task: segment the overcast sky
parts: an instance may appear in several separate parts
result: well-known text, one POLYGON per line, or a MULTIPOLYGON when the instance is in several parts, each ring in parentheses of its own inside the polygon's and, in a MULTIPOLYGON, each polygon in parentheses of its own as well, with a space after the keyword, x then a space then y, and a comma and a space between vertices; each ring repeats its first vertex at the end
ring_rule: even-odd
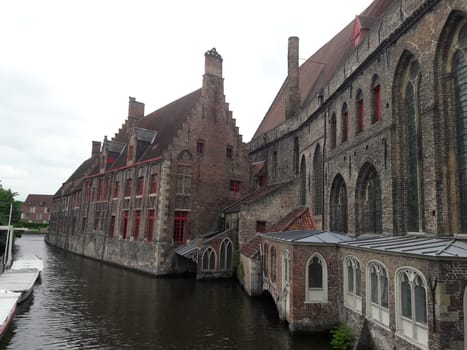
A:
POLYGON ((28 194, 53 194, 80 164, 90 156, 92 140, 102 141, 105 135, 112 137, 127 117, 129 95, 145 103, 145 112, 149 113, 201 87, 205 52, 214 47, 222 55, 226 98, 245 142, 250 140, 285 78, 287 70, 287 42, 289 36, 298 36, 300 40, 300 58, 306 59, 341 30, 370 4, 371 0, 246 1, 198 0, 141 1, 93 0, 66 1, 6 0, 0 2, 0 116, 1 126, 0 149, 0 179, 2 186, 19 193, 16 200, 24 200, 28 194))

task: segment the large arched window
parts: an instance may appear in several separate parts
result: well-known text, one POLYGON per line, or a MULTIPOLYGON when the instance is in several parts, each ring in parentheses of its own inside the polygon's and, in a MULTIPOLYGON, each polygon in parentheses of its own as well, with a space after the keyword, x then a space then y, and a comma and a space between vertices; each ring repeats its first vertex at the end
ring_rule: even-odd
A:
POLYGON ((215 271, 216 269, 216 254, 213 248, 212 247, 208 247, 204 252, 202 258, 202 265, 203 271, 215 271))
POLYGON ((306 163, 305 156, 302 156, 302 158, 300 168, 300 204, 304 206, 306 205, 306 181, 307 177, 306 172, 306 163))
POLYGON ((366 294, 367 298, 367 316, 389 327, 388 293, 388 276, 386 268, 380 262, 369 262, 367 270, 367 290, 366 294))
POLYGON ((357 92, 355 102, 355 114, 356 120, 355 118, 356 126, 356 134, 357 134, 363 131, 364 127, 364 103, 363 94, 361 89, 360 88, 357 92))
POLYGON ((315 149, 313 161, 313 188, 314 192, 313 196, 314 200, 314 215, 323 215, 323 157, 319 143, 315 149))
POLYGON ((362 311, 362 304, 361 281, 361 271, 360 264, 356 257, 352 256, 348 256, 344 258, 344 265, 343 269, 344 273, 344 305, 349 308, 359 313, 363 312, 362 311))
POLYGON ((320 254, 314 253, 309 259, 307 263, 306 270, 306 302, 316 302, 318 303, 327 302, 327 288, 328 284, 327 279, 327 265, 325 260, 320 254))
POLYGON ((381 120, 381 94, 380 81, 378 75, 374 75, 372 81, 372 88, 371 86, 372 92, 371 100, 372 109, 371 114, 372 124, 373 124, 381 120))
POLYGON ((369 163, 365 163, 360 172, 357 182, 356 197, 357 201, 356 206, 357 230, 358 233, 382 233, 382 197, 380 180, 375 168, 369 163))
POLYGON ((220 246, 220 270, 223 271, 228 271, 232 269, 232 255, 233 247, 232 243, 230 239, 226 238, 222 242, 220 246))
POLYGON ((410 268, 401 268, 396 273, 396 330, 399 335, 418 345, 427 346, 428 342, 427 307, 427 286, 425 278, 420 272, 410 268))
POLYGON ((337 125, 336 114, 334 113, 332 113, 330 124, 330 141, 331 149, 333 149, 336 147, 337 135, 337 125))
POLYGON ((455 95, 455 107, 457 119, 456 123, 457 127, 457 161, 459 189, 460 215, 460 228, 462 232, 467 232, 467 144, 467 24, 464 24, 461 30, 459 31, 457 40, 459 49, 455 52, 452 72, 454 77, 455 95))
POLYGON ((334 179, 331 187, 330 204, 330 227, 331 231, 344 233, 348 232, 347 198, 347 194, 346 187, 344 180, 339 173, 334 179))
POLYGON ((342 129, 341 134, 341 143, 343 143, 347 141, 348 139, 348 125, 349 115, 347 105, 345 102, 342 107, 341 116, 341 125, 342 129))

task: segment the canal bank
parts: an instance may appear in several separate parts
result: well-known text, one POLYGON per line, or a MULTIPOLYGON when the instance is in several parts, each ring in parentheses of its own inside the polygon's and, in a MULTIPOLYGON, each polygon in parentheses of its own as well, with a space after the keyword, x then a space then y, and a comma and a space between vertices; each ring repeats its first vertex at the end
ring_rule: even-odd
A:
POLYGON ((262 298, 249 298, 234 281, 199 281, 183 278, 157 278, 120 268, 68 252, 45 243, 43 235, 26 235, 16 240, 15 251, 16 256, 36 254, 42 257, 45 265, 40 283, 36 285, 30 302, 16 315, 11 329, 0 345, 0 349, 138 349, 287 349, 295 350, 314 349, 320 350, 329 349, 328 340, 309 336, 291 336, 286 326, 279 319, 273 301, 262 298))

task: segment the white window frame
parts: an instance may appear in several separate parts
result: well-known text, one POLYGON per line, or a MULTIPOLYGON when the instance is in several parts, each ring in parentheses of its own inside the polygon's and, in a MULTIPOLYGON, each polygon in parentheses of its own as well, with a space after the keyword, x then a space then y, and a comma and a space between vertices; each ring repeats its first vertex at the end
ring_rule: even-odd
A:
POLYGON ((305 268, 306 283, 305 284, 305 303, 328 303, 328 273, 327 262, 321 254, 317 253, 313 253, 307 261, 305 268), (308 288, 309 283, 308 278, 309 280, 309 273, 308 268, 311 261, 317 256, 322 267, 322 288, 308 288))
POLYGON ((201 261, 202 271, 207 272, 214 272, 216 271, 217 259, 216 251, 210 246, 208 247, 207 247, 203 253, 201 261), (204 258, 205 254, 209 254, 208 257, 208 265, 206 270, 204 267, 204 258), (210 269, 210 263, 212 258, 214 258, 214 269, 210 269))
POLYGON ((396 335, 417 346, 423 349, 428 349, 428 285, 425 276, 418 270, 412 267, 400 267, 395 274, 395 289, 396 305, 395 309, 396 321, 396 335), (415 287, 414 282, 416 277, 420 277, 421 280, 425 289, 425 297, 426 303, 425 307, 427 321, 426 325, 415 320, 416 315, 415 310, 416 301, 415 300, 415 287), (412 319, 402 316, 401 306, 402 308, 402 293, 401 289, 402 285, 402 278, 403 274, 406 274, 409 280, 411 295, 411 308, 412 319))
POLYGON ((385 326, 389 327, 390 318, 389 311, 389 277, 388 270, 384 264, 379 261, 373 260, 368 262, 366 270, 366 311, 367 317, 385 326), (377 278, 378 290, 378 297, 377 295, 378 302, 376 303, 372 301, 372 285, 371 274, 374 266, 377 278), (388 307, 384 307, 381 302, 382 298, 381 278, 384 274, 385 273, 387 281, 388 307))
POLYGON ((344 306, 362 315, 362 290, 361 265, 359 260, 354 256, 346 256, 343 260, 343 276, 344 274, 343 283, 344 306), (356 292, 357 280, 356 271, 357 267, 360 271, 360 296, 356 292), (348 290, 348 286, 349 278, 352 278, 353 282, 353 290, 351 291, 348 290), (351 264, 352 268, 352 276, 348 276, 348 264, 351 264))

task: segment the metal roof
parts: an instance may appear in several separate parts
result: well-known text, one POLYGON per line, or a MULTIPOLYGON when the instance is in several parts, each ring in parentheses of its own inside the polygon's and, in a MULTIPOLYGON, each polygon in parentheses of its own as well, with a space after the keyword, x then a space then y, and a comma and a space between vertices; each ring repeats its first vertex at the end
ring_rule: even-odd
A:
POLYGON ((350 241, 355 239, 354 237, 337 233, 326 231, 289 231, 287 232, 282 232, 263 234, 262 237, 293 243, 307 243, 336 244, 342 242, 350 241))
POLYGON ((182 245, 176 249, 175 248, 175 253, 189 259, 191 259, 196 262, 197 262, 199 249, 196 245, 196 240, 194 240, 189 243, 182 245))
POLYGON ((438 257, 458 257, 467 258, 467 241, 451 238, 427 237, 410 236, 399 236, 385 237, 370 239, 365 239, 343 242, 342 245, 352 247, 368 249, 379 251, 427 256, 438 257))

